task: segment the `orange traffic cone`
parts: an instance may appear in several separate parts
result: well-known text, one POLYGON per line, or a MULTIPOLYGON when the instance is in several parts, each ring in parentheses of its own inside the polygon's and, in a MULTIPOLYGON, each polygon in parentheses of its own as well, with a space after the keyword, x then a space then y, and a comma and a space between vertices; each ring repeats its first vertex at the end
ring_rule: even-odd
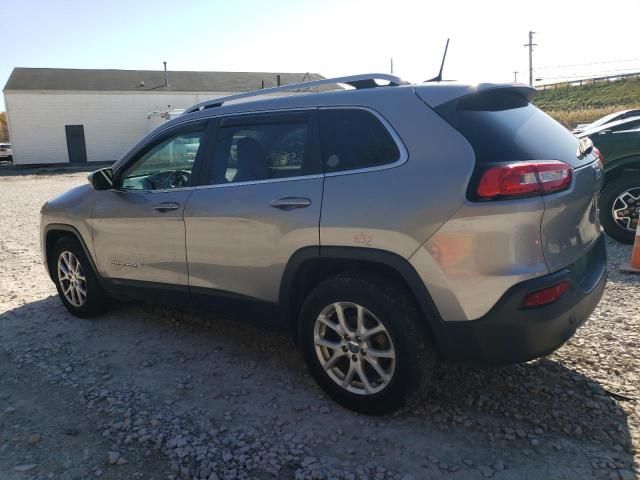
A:
POLYGON ((640 222, 639 222, 636 229, 635 241, 633 246, 631 258, 629 266, 620 270, 627 273, 633 273, 640 274, 640 222))

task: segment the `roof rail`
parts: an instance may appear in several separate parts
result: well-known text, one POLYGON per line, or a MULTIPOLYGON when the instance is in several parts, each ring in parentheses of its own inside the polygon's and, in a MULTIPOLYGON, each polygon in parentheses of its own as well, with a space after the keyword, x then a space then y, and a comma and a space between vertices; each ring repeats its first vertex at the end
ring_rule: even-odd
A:
POLYGON ((388 86, 408 85, 408 82, 396 76, 387 74, 363 74, 357 75, 317 80, 290 84, 241 93, 209 100, 199 103, 187 109, 184 113, 186 114, 191 113, 205 109, 218 107, 230 101, 288 91, 295 90, 308 89, 324 85, 339 84, 347 84, 357 89, 362 89, 380 87, 374 80, 384 80, 389 82, 388 86))

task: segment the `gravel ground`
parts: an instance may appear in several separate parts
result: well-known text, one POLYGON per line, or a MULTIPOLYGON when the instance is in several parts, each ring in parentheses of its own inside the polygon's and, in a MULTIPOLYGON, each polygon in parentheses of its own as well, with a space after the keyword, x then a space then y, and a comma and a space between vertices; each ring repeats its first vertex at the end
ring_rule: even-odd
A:
POLYGON ((630 248, 609 241, 610 278, 604 298, 590 320, 569 343, 548 358, 502 369, 439 368, 432 393, 418 407, 384 417, 365 417, 346 410, 329 401, 305 372, 301 356, 289 338, 219 316, 140 304, 116 304, 107 315, 91 320, 79 320, 67 314, 41 264, 38 235, 39 207, 49 198, 85 181, 85 174, 0 176, 0 479, 83 479, 97 477, 119 479, 344 479, 515 479, 634 479, 640 470, 640 277, 620 274, 616 269, 629 259, 630 248))

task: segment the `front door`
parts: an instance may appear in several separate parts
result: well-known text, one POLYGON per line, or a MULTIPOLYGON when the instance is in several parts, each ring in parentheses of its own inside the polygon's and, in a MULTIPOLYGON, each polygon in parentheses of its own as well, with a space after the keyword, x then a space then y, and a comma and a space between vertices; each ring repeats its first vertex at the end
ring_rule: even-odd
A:
POLYGON ((202 305, 219 301, 220 295, 233 298, 239 297, 273 303, 277 302, 282 275, 287 262, 294 252, 302 247, 319 245, 319 224, 323 184, 318 148, 315 110, 284 113, 224 117, 217 128, 215 146, 211 151, 210 171, 204 185, 197 187, 188 202, 185 211, 186 238, 191 290, 193 300, 202 305))
POLYGON ((188 297, 188 274, 186 262, 185 235, 183 216, 184 208, 193 190, 193 181, 191 177, 206 130, 206 123, 199 123, 179 126, 149 143, 125 165, 114 173, 114 189, 100 192, 92 216, 95 255, 102 275, 116 284, 155 288, 170 287, 169 290, 183 291, 188 297))

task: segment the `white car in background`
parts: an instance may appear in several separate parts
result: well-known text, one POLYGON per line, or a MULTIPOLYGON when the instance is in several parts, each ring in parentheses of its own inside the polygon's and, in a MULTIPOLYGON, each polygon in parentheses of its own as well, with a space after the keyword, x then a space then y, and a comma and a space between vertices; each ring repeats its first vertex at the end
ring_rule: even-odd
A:
POLYGON ((7 143, 0 143, 0 159, 6 159, 10 161, 12 161, 12 153, 11 144, 7 143))

